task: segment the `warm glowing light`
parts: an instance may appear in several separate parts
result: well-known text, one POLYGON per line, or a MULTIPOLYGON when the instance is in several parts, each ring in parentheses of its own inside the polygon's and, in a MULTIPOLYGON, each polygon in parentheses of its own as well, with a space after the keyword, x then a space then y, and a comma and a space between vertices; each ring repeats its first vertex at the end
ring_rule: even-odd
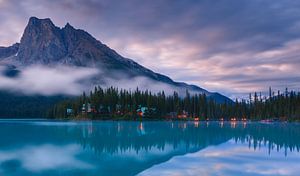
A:
POLYGON ((245 122, 243 122, 243 128, 246 128, 247 123, 245 122))
POLYGON ((237 122, 236 121, 232 121, 231 124, 231 128, 236 128, 237 122))
POLYGON ((138 112, 137 115, 141 117, 143 116, 143 112, 138 112))
POLYGON ((224 124, 224 122, 222 120, 220 123, 220 127, 223 128, 224 124))
POLYGON ((139 128, 141 131, 144 130, 143 124, 142 121, 139 125, 139 128))
POLYGON ((180 114, 179 113, 178 118, 187 118, 187 115, 185 114, 180 114))
POLYGON ((183 128, 186 129, 187 125, 185 122, 183 128))

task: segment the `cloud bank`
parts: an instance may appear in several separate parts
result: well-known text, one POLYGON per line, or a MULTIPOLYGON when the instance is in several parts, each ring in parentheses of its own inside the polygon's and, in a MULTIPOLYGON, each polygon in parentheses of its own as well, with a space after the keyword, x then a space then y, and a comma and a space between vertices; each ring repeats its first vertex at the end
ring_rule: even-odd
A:
POLYGON ((179 93, 179 95, 184 96, 186 92, 186 89, 177 87, 150 79, 142 76, 130 78, 120 73, 114 72, 111 78, 112 73, 106 73, 101 71, 101 69, 82 67, 58 66, 54 66, 50 67, 38 65, 22 68, 19 71, 18 68, 9 68, 4 66, 0 66, 0 90, 5 90, 16 93, 28 95, 42 95, 46 96, 59 95, 68 95, 72 96, 81 95, 84 91, 87 92, 94 89, 95 86, 99 86, 103 88, 115 87, 131 91, 135 91, 137 88, 144 91, 148 90, 154 93, 164 91, 166 95, 171 95, 175 91, 179 93))
MULTIPOLYGON (((69 95, 78 95, 87 90, 91 89, 91 85, 85 84, 83 82, 87 81, 100 72, 95 69, 88 68, 70 67, 64 67, 62 66, 58 67, 54 67, 34 66, 32 67, 28 67, 20 71, 20 73, 15 77, 8 77, 3 74, 0 74, 0 89, 8 90, 14 92, 32 95, 33 94, 46 95, 62 95, 60 94, 69 95)), ((6 68, 0 67, 0 72, 6 68)))

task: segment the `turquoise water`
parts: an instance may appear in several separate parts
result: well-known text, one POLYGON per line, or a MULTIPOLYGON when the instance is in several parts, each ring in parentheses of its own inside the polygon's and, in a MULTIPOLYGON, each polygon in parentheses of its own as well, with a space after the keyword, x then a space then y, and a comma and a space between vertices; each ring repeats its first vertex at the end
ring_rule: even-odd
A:
POLYGON ((284 175, 300 175, 300 124, 286 123, 276 123, 264 124, 260 123, 198 122, 114 122, 110 121, 100 122, 76 122, 20 120, 16 121, 2 120, 0 124, 0 175, 19 176, 43 176, 47 175, 56 176, 60 175, 67 176, 92 176, 107 175, 111 176, 130 175, 153 175, 157 176, 182 175, 284 175))

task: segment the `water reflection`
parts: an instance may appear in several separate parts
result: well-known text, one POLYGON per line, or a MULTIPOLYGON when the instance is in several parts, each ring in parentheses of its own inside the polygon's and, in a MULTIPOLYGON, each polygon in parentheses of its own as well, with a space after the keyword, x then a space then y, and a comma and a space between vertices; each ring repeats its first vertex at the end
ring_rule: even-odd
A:
POLYGON ((272 153, 271 157, 267 155, 266 147, 254 152, 248 149, 242 144, 233 140, 227 142, 218 146, 210 146, 198 152, 181 156, 177 156, 162 164, 156 165, 151 168, 146 170, 139 174, 141 176, 147 175, 148 176, 154 176, 158 175, 163 176, 182 175, 186 176, 193 175, 217 175, 230 176, 235 175, 242 176, 246 175, 247 176, 280 175, 295 176, 299 175, 300 170, 299 165, 300 157, 300 153, 289 153, 288 159, 282 157, 284 153, 278 152, 272 153))
POLYGON ((0 152, 0 160, 2 169, 11 170, 17 170, 22 165, 23 169, 26 171, 38 172, 46 170, 53 170, 57 169, 64 170, 70 168, 93 169, 92 165, 84 162, 76 158, 77 155, 80 155, 81 151, 80 146, 74 145, 57 146, 53 145, 40 145, 36 146, 30 146, 24 147, 17 149, 5 150, 0 152))
MULTIPOLYGON (((238 167, 234 170, 233 165, 244 163, 252 170, 262 170, 261 167, 269 166, 279 164, 280 160, 291 164, 300 162, 299 150, 300 142, 300 124, 283 124, 279 123, 269 124, 238 122, 231 123, 225 122, 111 122, 61 122, 39 121, 1 121, 0 126, 0 133, 1 137, 0 144, 0 175, 135 175, 140 173, 146 175, 153 173, 167 173, 181 175, 188 175, 189 170, 207 171, 211 171, 215 167, 221 167, 220 172, 236 175, 233 173, 241 171, 246 175, 245 169, 238 167), (200 168, 193 168, 193 165, 200 168)), ((255 174, 265 174, 259 172, 255 174)), ((289 174, 294 173, 290 170, 289 174)), ((192 173, 190 175, 197 175, 192 173)), ((281 174, 269 173, 279 175, 281 174)))

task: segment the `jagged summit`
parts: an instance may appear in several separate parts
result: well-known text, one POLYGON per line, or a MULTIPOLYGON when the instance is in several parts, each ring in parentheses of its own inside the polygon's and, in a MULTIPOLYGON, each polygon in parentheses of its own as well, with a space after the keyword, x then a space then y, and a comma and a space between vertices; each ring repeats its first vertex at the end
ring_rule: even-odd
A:
POLYGON ((0 64, 14 65, 20 68, 35 65, 52 66, 61 65, 81 67, 88 67, 100 69, 102 74, 93 79, 93 84, 100 84, 103 77, 108 78, 117 79, 140 77, 145 77, 145 78, 172 86, 182 90, 188 89, 195 92, 205 93, 209 96, 221 101, 230 100, 226 97, 215 93, 211 93, 199 87, 182 83, 175 82, 168 77, 154 72, 142 66, 130 59, 125 58, 118 54, 118 53, 96 39, 84 30, 76 29, 68 23, 62 28, 56 27, 49 18, 41 19, 35 17, 31 17, 24 31, 23 35, 19 44, 4 48, 0 48, 0 64))
POLYGON ((36 17, 30 17, 29 19, 28 26, 31 25, 38 25, 43 24, 55 26, 51 20, 50 18, 40 19, 36 17))
POLYGON ((64 28, 69 28, 73 29, 75 28, 71 25, 70 24, 68 21, 64 28))
POLYGON ((23 35, 21 39, 18 55, 16 59, 23 65, 27 65, 39 63, 40 64, 47 64, 56 61, 60 58, 64 57, 66 53, 60 28, 56 27, 49 18, 45 19, 39 19, 35 17, 30 17, 28 24, 25 29, 23 35))
POLYGON ((19 48, 18 55, 15 59, 20 62, 22 66, 26 66, 34 64, 45 64, 49 65, 62 64, 80 66, 85 66, 96 67, 105 64, 110 67, 116 64, 115 61, 122 57, 112 50, 98 41, 85 31, 73 28, 68 22, 63 28, 56 27, 49 18, 43 19, 39 19, 35 17, 31 17, 24 31, 19 48))

